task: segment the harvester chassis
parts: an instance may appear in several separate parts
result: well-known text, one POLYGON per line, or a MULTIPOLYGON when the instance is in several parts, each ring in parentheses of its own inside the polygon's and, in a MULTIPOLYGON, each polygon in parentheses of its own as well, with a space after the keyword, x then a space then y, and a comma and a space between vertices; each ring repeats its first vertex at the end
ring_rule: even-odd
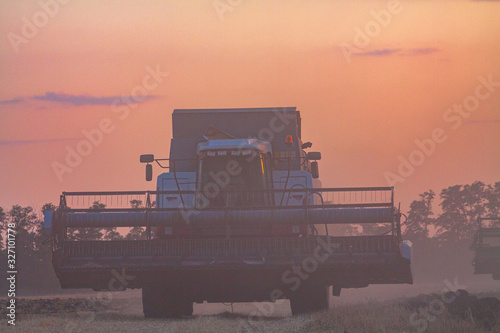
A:
POLYGON ((96 290, 123 290, 129 288, 142 288, 145 317, 176 317, 192 314, 194 302, 233 302, 274 301, 281 298, 290 299, 293 314, 328 308, 329 286, 338 294, 342 288, 360 288, 372 284, 395 283, 412 283, 409 258, 401 256, 400 212, 394 208, 392 188, 344 188, 340 189, 295 189, 273 191, 289 195, 300 192, 307 197, 312 193, 352 191, 367 196, 368 191, 386 191, 390 193, 387 202, 327 204, 280 207, 233 207, 196 209, 192 208, 154 208, 152 196, 197 194, 195 191, 73 192, 63 192, 59 209, 54 212, 52 225, 53 263, 56 274, 63 288, 92 288, 96 290), (312 234, 307 235, 243 237, 231 234, 231 229, 251 222, 257 226, 272 222, 283 225, 298 224, 311 225, 323 216, 323 222, 329 224, 356 223, 386 223, 391 227, 386 234, 373 236, 336 236, 312 234), (148 239, 138 240, 77 240, 68 235, 68 229, 81 227, 100 228, 113 226, 128 227, 144 226, 148 239), (222 238, 207 237, 197 238, 157 238, 152 230, 159 226, 173 226, 186 224, 185 215, 192 211, 189 226, 226 226, 227 234, 222 238), (144 195, 146 204, 145 208, 113 208, 93 209, 69 208, 67 198, 91 197, 98 200, 123 196, 144 195), (258 221, 251 220, 257 215, 258 221))

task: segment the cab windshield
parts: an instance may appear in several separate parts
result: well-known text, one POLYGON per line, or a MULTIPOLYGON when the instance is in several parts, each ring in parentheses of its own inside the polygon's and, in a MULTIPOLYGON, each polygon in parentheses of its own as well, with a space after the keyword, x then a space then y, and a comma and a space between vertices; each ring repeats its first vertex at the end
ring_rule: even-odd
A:
POLYGON ((244 156, 240 155, 236 156, 228 154, 229 155, 204 156, 201 161, 200 165, 201 169, 200 190, 210 202, 210 206, 222 207, 227 205, 234 206, 245 206, 260 205, 264 204, 264 192, 250 190, 263 190, 267 189, 264 172, 264 163, 261 155, 257 154, 244 156))

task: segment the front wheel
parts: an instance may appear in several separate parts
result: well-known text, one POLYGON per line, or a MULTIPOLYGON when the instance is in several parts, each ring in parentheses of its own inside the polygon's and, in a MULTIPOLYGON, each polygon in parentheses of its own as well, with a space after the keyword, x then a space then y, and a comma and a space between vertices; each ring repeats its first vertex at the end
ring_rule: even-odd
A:
POLYGON ((296 315, 313 312, 327 310, 329 307, 329 287, 321 285, 305 284, 305 283, 290 295, 290 303, 292 315, 296 315))
POLYGON ((192 315, 194 310, 193 303, 190 299, 185 299, 184 309, 184 313, 182 313, 186 316, 190 316, 192 315))
POLYGON ((163 303, 165 295, 164 291, 162 287, 156 284, 151 283, 142 287, 142 295, 143 311, 145 318, 163 318, 165 314, 164 307, 164 303, 163 303))
POLYGON ((184 316, 190 316, 193 312, 193 303, 189 297, 183 292, 181 288, 170 288, 161 283, 150 283, 142 288, 142 293, 143 311, 145 318, 178 318, 184 316))

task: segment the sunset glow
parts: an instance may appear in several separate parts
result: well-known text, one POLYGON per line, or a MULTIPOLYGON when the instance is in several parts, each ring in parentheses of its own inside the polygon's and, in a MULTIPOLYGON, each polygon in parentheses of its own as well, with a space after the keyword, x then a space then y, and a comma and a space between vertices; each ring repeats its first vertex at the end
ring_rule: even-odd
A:
POLYGON ((422 192, 480 180, 489 185, 500 179, 500 1, 242 1, 236 6, 217 7, 218 1, 2 1, 0 17, 0 139, 0 204, 4 207, 19 204, 41 207, 46 202, 57 203, 61 191, 153 189, 154 185, 144 182, 144 166, 139 163, 139 154, 153 153, 158 157, 168 157, 171 137, 171 112, 179 108, 265 107, 295 106, 301 111, 303 140, 312 142, 314 150, 321 152, 320 170, 323 186, 388 186, 388 172, 401 177, 395 183, 397 200, 406 207, 422 192), (68 152, 77 150, 82 140, 91 141, 92 134, 95 141, 80 158, 68 163, 68 152), (417 162, 406 176, 398 171, 402 161, 413 159, 417 162), (55 7, 44 7, 40 3, 57 3, 55 7), (464 105, 460 113, 454 104, 464 105))

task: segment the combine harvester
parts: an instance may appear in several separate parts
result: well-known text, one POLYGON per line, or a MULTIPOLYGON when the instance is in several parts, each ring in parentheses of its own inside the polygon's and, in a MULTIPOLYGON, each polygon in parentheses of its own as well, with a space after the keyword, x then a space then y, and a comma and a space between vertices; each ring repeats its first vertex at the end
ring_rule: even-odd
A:
POLYGON ((176 317, 193 314, 193 302, 241 302, 290 300, 292 314, 299 314, 328 308, 330 294, 339 295, 342 288, 359 288, 374 284, 412 284, 410 267, 411 243, 402 241, 399 209, 395 207, 393 187, 322 188, 319 180, 318 163, 321 153, 304 151, 313 144, 301 142, 301 113, 295 108, 247 108, 243 109, 197 109, 173 110, 173 131, 169 159, 157 159, 152 155, 142 155, 140 161, 146 164, 146 180, 152 180, 152 163, 170 171, 158 175, 156 191, 113 192, 63 192, 58 209, 47 213, 45 227, 52 236, 54 268, 62 288, 91 288, 98 290, 142 288, 143 310, 146 317, 176 317), (112 227, 144 227, 148 236, 140 240, 81 240, 71 237, 71 230, 86 228, 107 228, 112 227), (333 224, 387 224, 387 231, 384 235, 368 236, 346 236, 332 235, 333 224), (129 203, 132 198, 145 202, 144 208, 130 208, 129 203), (88 209, 96 200, 107 206, 101 209, 88 209))
POLYGON ((492 274, 493 279, 500 280, 500 218, 494 217, 496 218, 478 218, 478 229, 474 238, 474 241, 471 248, 476 253, 473 261, 474 270, 474 274, 492 274))

